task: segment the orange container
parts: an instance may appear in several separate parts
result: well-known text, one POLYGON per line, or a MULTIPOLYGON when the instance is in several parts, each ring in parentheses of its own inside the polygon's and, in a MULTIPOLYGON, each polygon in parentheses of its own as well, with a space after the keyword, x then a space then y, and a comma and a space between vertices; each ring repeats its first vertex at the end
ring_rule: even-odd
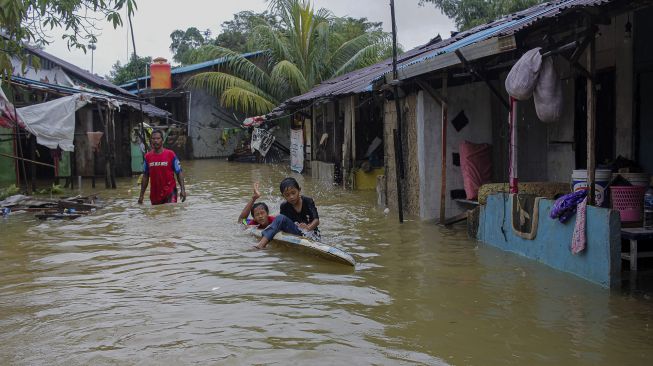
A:
POLYGON ((151 83, 150 84, 151 89, 172 89, 171 70, 171 66, 165 58, 159 57, 154 59, 152 64, 150 66, 151 83))

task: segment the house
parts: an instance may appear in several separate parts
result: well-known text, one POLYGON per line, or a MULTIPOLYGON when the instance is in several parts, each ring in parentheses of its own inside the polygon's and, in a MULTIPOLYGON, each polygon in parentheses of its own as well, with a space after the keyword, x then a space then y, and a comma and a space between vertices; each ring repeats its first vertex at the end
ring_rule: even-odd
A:
POLYGON ((0 119, 0 153, 0 184, 26 184, 29 190, 35 188, 36 183, 44 180, 50 182, 63 178, 72 183, 75 176, 90 178, 95 186, 95 178, 104 178, 107 187, 115 187, 115 177, 131 176, 133 171, 142 169, 142 153, 139 148, 140 163, 134 164, 131 151, 133 144, 140 147, 140 139, 136 131, 140 131, 141 121, 153 126, 164 124, 169 113, 145 102, 127 91, 105 80, 38 48, 25 46, 24 51, 27 55, 28 65, 24 70, 17 58, 12 59, 13 74, 10 80, 3 82, 2 115, 0 119), (34 58, 39 60, 38 67, 32 67, 34 58), (33 115, 36 110, 43 115, 33 115))
MULTIPOLYGON (((295 122, 291 128, 302 129, 303 133, 306 166, 314 178, 331 181, 356 189, 374 189, 376 185, 376 177, 383 174, 385 167, 383 159, 384 144, 393 137, 384 134, 385 109, 388 99, 392 97, 388 89, 380 87, 384 75, 392 70, 392 60, 388 59, 382 62, 324 81, 305 94, 288 99, 274 110, 270 115, 275 116, 291 111, 295 116, 295 122)), ((411 59, 429 51, 433 45, 441 41, 439 35, 426 45, 416 48, 399 56, 400 61, 411 59)))
MULTIPOLYGON (((525 256, 607 287, 618 283, 621 270, 621 224, 618 211, 590 206, 587 212, 587 250, 573 256, 569 250, 575 222, 562 224, 548 217, 553 200, 539 199, 530 216, 535 229, 528 237, 514 222, 520 218, 513 214, 525 195, 509 195, 501 190, 528 193, 531 187, 555 187, 555 192, 568 191, 573 169, 588 169, 590 177, 595 167, 619 157, 633 161, 649 174, 653 173, 653 154, 646 138, 653 135, 651 117, 653 48, 648 46, 653 14, 653 1, 593 0, 558 0, 542 4, 417 48, 399 57, 396 78, 387 65, 378 65, 379 75, 363 79, 328 80, 296 101, 311 96, 311 104, 329 95, 329 90, 339 90, 360 80, 364 84, 353 91, 356 96, 374 95, 383 101, 384 175, 380 177, 378 189, 386 206, 401 213, 426 220, 435 219, 445 222, 451 217, 464 216, 477 201, 453 194, 465 187, 461 166, 461 147, 464 142, 491 145, 491 181, 500 183, 481 203, 470 218, 470 233, 485 243, 525 256), (552 59, 562 90, 563 109, 559 120, 549 123, 540 122, 532 99, 512 103, 504 86, 508 72, 524 53, 540 46, 542 57, 552 59), (398 110, 402 123, 397 123, 398 110)), ((305 155, 314 160, 315 145, 305 155)))
MULTIPOLYGON (((227 56, 196 64, 178 67, 171 69, 172 89, 152 89, 149 75, 126 83, 120 86, 139 95, 158 107, 168 111, 172 114, 171 119, 177 123, 186 127, 183 136, 188 138, 188 143, 178 147, 171 146, 177 153, 192 159, 213 158, 224 158, 230 156, 239 147, 243 144, 243 140, 248 138, 247 131, 242 128, 242 123, 246 116, 239 112, 222 107, 217 97, 201 89, 190 89, 185 85, 189 78, 200 73, 216 71, 228 61, 227 56)), ((265 65, 268 60, 266 51, 258 51, 244 54, 242 56, 258 65, 265 65)), ((287 146, 288 140, 288 130, 287 125, 275 134, 277 139, 287 146)))

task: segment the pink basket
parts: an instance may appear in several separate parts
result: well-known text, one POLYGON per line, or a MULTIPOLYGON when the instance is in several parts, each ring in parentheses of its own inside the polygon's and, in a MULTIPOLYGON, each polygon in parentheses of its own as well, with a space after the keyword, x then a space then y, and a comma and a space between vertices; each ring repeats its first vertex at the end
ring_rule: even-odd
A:
POLYGON ((622 222, 627 222, 640 221, 642 217, 644 195, 646 191, 647 187, 643 186, 611 186, 610 189, 611 192, 612 208, 619 211, 622 222))

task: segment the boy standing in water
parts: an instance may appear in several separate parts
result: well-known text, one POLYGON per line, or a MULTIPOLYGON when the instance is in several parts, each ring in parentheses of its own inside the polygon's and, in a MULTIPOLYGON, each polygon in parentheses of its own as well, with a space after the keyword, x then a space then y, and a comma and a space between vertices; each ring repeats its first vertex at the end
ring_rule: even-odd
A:
POLYGON ((300 195, 301 189, 298 183, 294 178, 289 177, 282 180, 280 187, 281 193, 286 200, 281 206, 280 213, 268 227, 262 232, 263 236, 259 242, 255 247, 262 250, 278 231, 282 231, 296 235, 302 235, 313 240, 320 240, 320 235, 318 227, 319 223, 319 216, 316 207, 312 198, 300 195))

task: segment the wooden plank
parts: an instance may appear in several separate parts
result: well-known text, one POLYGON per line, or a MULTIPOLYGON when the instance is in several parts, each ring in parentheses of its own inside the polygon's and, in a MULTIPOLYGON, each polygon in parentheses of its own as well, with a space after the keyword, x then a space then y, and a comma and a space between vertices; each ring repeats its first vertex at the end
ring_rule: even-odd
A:
POLYGON ((98 206, 90 204, 81 203, 66 201, 59 201, 57 206, 61 209, 68 209, 72 208, 79 211, 88 211, 99 208, 98 207, 98 206))
POLYGON ((449 226, 454 224, 460 222, 467 220, 467 213, 466 211, 462 213, 444 220, 440 221, 440 224, 445 226, 449 226))
POLYGON ((653 239, 653 230, 649 229, 645 229, 642 227, 638 227, 636 228, 622 228, 621 233, 622 238, 627 239, 646 240, 653 239))
POLYGON ((36 214, 35 217, 41 220, 45 220, 50 218, 55 219, 65 219, 69 220, 78 218, 83 215, 77 214, 68 214, 58 213, 54 214, 48 213, 44 213, 46 214, 36 214))
MULTIPOLYGON (((474 60, 516 49, 516 43, 514 35, 503 37, 494 37, 460 48, 463 52, 467 60, 474 60)), ((411 65, 404 65, 398 72, 398 79, 403 80, 452 66, 460 64, 460 61, 453 51, 448 53, 442 54, 415 63, 411 65)), ((391 81, 393 75, 389 74, 386 77, 386 82, 391 81)))
POLYGON ((462 204, 466 204, 474 206, 478 206, 479 204, 479 202, 478 201, 474 201, 465 199, 454 199, 454 201, 462 204))

